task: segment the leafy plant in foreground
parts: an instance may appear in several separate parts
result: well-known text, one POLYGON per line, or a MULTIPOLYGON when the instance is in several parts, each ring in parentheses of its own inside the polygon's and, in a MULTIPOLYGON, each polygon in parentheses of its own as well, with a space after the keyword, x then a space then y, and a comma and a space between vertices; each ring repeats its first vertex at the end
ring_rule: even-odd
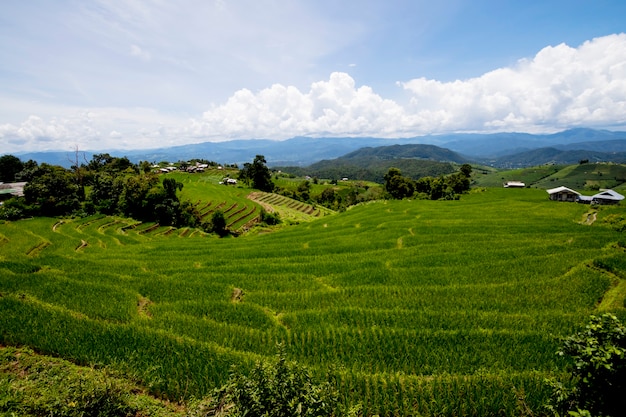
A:
POLYGON ((553 402, 547 407, 557 415, 596 416, 620 416, 626 408, 626 342, 626 328, 614 315, 606 313, 601 316, 592 316, 589 323, 584 330, 565 339, 562 349, 557 353, 562 356, 567 354, 574 360, 572 372, 572 387, 568 388, 562 384, 555 382, 550 382, 553 389, 553 402))
POLYGON ((329 382, 316 384, 310 374, 306 369, 286 360, 283 347, 279 345, 279 351, 276 361, 272 363, 257 362, 248 376, 233 370, 226 385, 217 391, 213 398, 207 400, 197 407, 193 417, 203 417, 223 415, 238 417, 246 416, 250 417, 325 416, 333 416, 339 402, 339 395, 329 382))

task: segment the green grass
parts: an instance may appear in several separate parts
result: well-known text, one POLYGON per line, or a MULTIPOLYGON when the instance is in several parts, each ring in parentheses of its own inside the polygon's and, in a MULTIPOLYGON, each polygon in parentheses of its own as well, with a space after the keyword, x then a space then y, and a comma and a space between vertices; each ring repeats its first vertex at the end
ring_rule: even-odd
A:
POLYGON ((142 387, 120 376, 103 369, 98 369, 91 367, 80 367, 61 359, 40 355, 27 348, 0 347, 0 416, 10 417, 15 416, 31 417, 40 416, 83 416, 87 415, 126 416, 151 416, 155 417, 182 416, 181 409, 149 396, 142 387))
POLYGON ((597 164, 584 164, 564 166, 552 165, 510 170, 501 170, 490 172, 485 169, 476 169, 473 178, 476 186, 491 187, 502 186, 503 182, 514 180, 521 181, 534 188, 547 189, 563 186, 576 190, 584 194, 592 195, 600 188, 624 189, 626 181, 626 165, 620 164, 599 163, 597 164))
POLYGON ((502 187, 503 183, 510 181, 521 181, 528 185, 535 184, 543 179, 555 174, 565 167, 562 166, 548 165, 543 166, 509 170, 497 170, 486 168, 475 168, 472 177, 477 186, 488 187, 502 187))
MULTIPOLYGON (((331 372, 346 404, 361 404, 363 415, 521 415, 519 396, 539 415, 548 394, 543 378, 563 378, 566 361, 556 355, 560 339, 585 324, 590 313, 608 309, 625 318, 623 283, 626 276, 623 236, 603 220, 625 212, 620 206, 600 210, 596 223, 582 224, 588 206, 550 202, 543 190, 490 188, 465 195, 458 201, 379 201, 359 205, 339 214, 320 217, 267 234, 254 234, 232 239, 149 232, 146 224, 131 229, 129 220, 98 217, 71 220, 38 219, 0 223, 0 343, 27 346, 83 364, 105 365, 140 381, 150 392, 180 401, 205 395, 225 381, 232 363, 245 368, 256 360, 275 355, 275 342, 283 341, 287 355, 321 376, 331 372)), ((207 202, 210 192, 190 183, 183 190, 207 202)), ((230 199, 226 193, 212 200, 243 204, 247 190, 223 187, 231 192, 241 192, 242 200, 230 199)))
POLYGON ((626 165, 616 164, 582 164, 569 166, 567 169, 559 172, 538 182, 536 185, 541 188, 551 188, 563 185, 579 191, 589 191, 590 195, 600 188, 613 188, 623 184, 626 180, 626 165))

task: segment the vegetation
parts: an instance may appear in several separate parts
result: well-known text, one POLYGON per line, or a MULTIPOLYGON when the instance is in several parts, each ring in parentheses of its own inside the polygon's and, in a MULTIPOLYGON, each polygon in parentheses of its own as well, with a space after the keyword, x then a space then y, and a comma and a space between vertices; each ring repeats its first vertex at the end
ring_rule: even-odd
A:
MULTIPOLYGON (((533 187, 556 176, 582 176, 584 164, 568 167, 541 167, 527 171, 493 172, 490 168, 461 165, 457 172, 415 180, 396 167, 388 168, 384 185, 362 181, 303 178, 267 170, 262 154, 241 170, 211 168, 202 173, 172 172, 156 176, 149 165, 103 155, 70 169, 26 163, 15 176, 29 180, 25 198, 6 201, 0 209, 0 344, 29 347, 104 372, 96 381, 71 380, 65 392, 50 390, 26 400, 26 381, 12 373, 24 352, 9 348, 0 376, 0 415, 50 415, 54 397, 63 415, 89 414, 93 404, 104 404, 105 415, 147 415, 127 393, 141 391, 182 404, 176 411, 146 398, 157 413, 260 415, 345 415, 347 409, 361 415, 541 415, 547 413, 614 413, 604 381, 623 376, 623 328, 617 320, 626 318, 626 266, 623 234, 626 213, 622 207, 601 207, 589 212, 589 206, 550 202, 542 189, 502 190, 503 175, 527 175, 533 187), (584 333, 569 336, 590 314, 612 313, 593 320, 584 333), (469 188, 469 184, 496 180, 498 188, 469 188), (207 231, 222 236, 244 234, 240 239, 208 239, 207 231), (273 193, 249 188, 269 180, 273 193), (13 221, 25 214, 55 216, 13 221), (237 177, 244 183, 226 185, 224 179, 237 177), (122 375, 132 380, 133 387, 115 379, 122 375), (284 346, 275 361, 275 344, 284 346), (242 234, 255 226, 260 233, 242 234), (384 191, 395 200, 382 200, 384 191)), ((58 376, 43 370, 40 381, 58 376)), ((604 172, 604 166, 593 165, 595 172, 604 172)))
MULTIPOLYGON (((185 402, 208 397, 231 380, 231 365, 236 364, 242 375, 249 375, 259 361, 272 363, 275 343, 283 342, 285 359, 306 367, 315 381, 328 377, 339 395, 336 414, 360 404, 361 415, 521 415, 524 409, 540 415, 553 390, 543 382, 547 377, 571 388, 567 373, 568 358, 555 354, 562 340, 599 309, 607 309, 624 319, 624 286, 623 235, 607 222, 624 213, 620 206, 598 210, 596 222, 584 225, 588 206, 550 202, 542 190, 493 188, 473 191, 454 202, 421 200, 381 201, 358 205, 336 216, 309 216, 308 222, 270 234, 254 234, 235 239, 205 239, 203 235, 140 224, 127 219, 102 215, 60 219, 38 218, 0 223, 0 343, 26 346, 82 364, 108 368, 140 382, 151 394, 185 402)), ((217 172, 202 174, 166 174, 184 184, 181 197, 211 199, 236 201, 248 189, 217 184, 217 172)))
POLYGON ((27 348, 0 347, 0 416, 18 416, 25 417, 48 416, 76 417, 87 416, 116 417, 146 416, 163 417, 183 416, 174 407, 147 395, 141 387, 130 381, 105 369, 99 369, 92 367, 80 367, 61 359, 40 355, 27 348))
POLYGON ((254 417, 327 416, 334 415, 339 404, 339 396, 332 384, 328 382, 321 384, 315 383, 310 373, 304 368, 295 363, 290 363, 286 358, 281 346, 279 344, 279 353, 276 360, 272 363, 257 362, 248 376, 234 369, 231 373, 228 382, 203 404, 199 408, 198 414, 205 416, 214 415, 240 417, 247 416, 254 417))
POLYGON ((469 191, 470 187, 470 178, 472 170, 470 164, 463 164, 458 173, 452 174, 445 177, 442 176, 437 178, 427 177, 420 178, 418 181, 414 181, 409 178, 402 176, 400 170, 396 168, 390 168, 388 172, 385 176, 385 190, 394 198, 399 199, 412 197, 416 190, 423 197, 433 200, 442 199, 450 200, 459 198, 459 194, 469 191))
POLYGON ((254 188, 266 192, 270 192, 273 190, 274 186, 271 180, 271 173, 269 169, 266 165, 266 161, 264 155, 257 155, 252 163, 245 163, 239 174, 239 178, 249 184, 254 188))
POLYGON ((497 170, 489 168, 474 168, 472 179, 475 186, 492 187, 501 187, 504 182, 512 180, 522 181, 529 187, 545 189, 554 188, 560 186, 565 186, 583 193, 594 194, 598 189, 603 188, 621 189, 626 187, 626 165, 622 164, 598 163, 591 164, 587 163, 567 165, 547 165, 511 170, 497 170))
POLYGON ((565 339, 562 349, 557 353, 562 356, 566 355, 572 358, 571 369, 572 387, 568 388, 560 383, 552 381, 553 393, 553 398, 549 408, 557 415, 596 416, 618 416, 622 414, 626 406, 626 398, 624 394, 626 390, 626 328, 615 315, 606 313, 600 316, 592 316, 590 321, 584 330, 565 339))
POLYGON ((430 145, 393 145, 372 148, 368 147, 349 153, 339 158, 317 162, 305 168, 299 167, 276 167, 276 168, 302 177, 306 175, 314 177, 336 180, 347 178, 354 180, 383 183, 385 175, 391 167, 399 169, 409 178, 415 180, 427 176, 436 177, 449 174, 455 171, 454 165, 466 163, 465 159, 459 155, 449 150, 430 145))
POLYGON ((24 168, 24 163, 18 158, 12 155, 2 155, 0 158, 0 183, 5 182, 12 182, 16 180, 17 174, 21 172, 24 168))

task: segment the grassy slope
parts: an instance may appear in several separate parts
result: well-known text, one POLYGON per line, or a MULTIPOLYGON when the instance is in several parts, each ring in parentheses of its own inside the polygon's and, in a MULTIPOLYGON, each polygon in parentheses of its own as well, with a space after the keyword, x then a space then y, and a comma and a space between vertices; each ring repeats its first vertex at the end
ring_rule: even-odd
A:
POLYGON ((523 181, 528 186, 544 189, 554 188, 560 186, 565 186, 589 195, 595 193, 598 188, 612 188, 618 190, 626 188, 626 165, 618 164, 584 164, 567 166, 549 165, 520 169, 491 172, 485 171, 484 175, 480 169, 475 170, 473 177, 477 186, 493 187, 502 186, 502 182, 513 180, 523 181))
POLYGON ((38 354, 27 348, 0 347, 0 416, 12 417, 16 416, 27 417, 34 416, 82 416, 86 415, 171 417, 184 415, 185 410, 149 396, 141 387, 119 375, 111 374, 108 370, 89 367, 80 367, 61 359, 38 354))
MULTIPOLYGON (((593 225, 581 225, 588 207, 548 201, 543 190, 490 190, 465 196, 459 201, 410 201, 374 202, 272 234, 229 239, 175 239, 170 235, 123 231, 105 218, 70 220, 56 226, 51 218, 0 224, 0 343, 23 344, 82 363, 108 365, 143 382, 151 392, 177 398, 204 395, 224 381, 232 363, 246 367, 251 361, 274 354, 274 342, 284 341, 289 356, 320 373, 332 368, 347 403, 362 402, 364 414, 420 413, 452 415, 518 414, 516 392, 525 391, 528 404, 537 410, 546 397, 543 377, 558 375, 565 363, 555 355, 559 337, 570 333, 598 308, 606 293, 614 296, 624 277, 623 250, 613 244, 624 237, 601 223, 603 216, 623 209, 605 209, 593 225), (242 289, 241 299, 231 297, 242 289)), ((620 295, 607 307, 623 315, 623 300, 620 295)))

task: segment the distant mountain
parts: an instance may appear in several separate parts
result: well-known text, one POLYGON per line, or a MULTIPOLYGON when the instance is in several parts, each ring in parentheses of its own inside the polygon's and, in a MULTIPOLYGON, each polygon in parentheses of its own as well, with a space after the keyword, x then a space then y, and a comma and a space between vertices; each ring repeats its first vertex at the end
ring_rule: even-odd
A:
MULTIPOLYGON (((486 134, 460 134, 430 135, 410 138, 392 139, 365 137, 350 138, 346 137, 334 137, 320 138, 298 137, 282 141, 258 139, 248 140, 235 140, 223 142, 208 142, 164 148, 126 151, 117 150, 91 151, 84 152, 84 159, 91 160, 93 153, 107 153, 119 157, 126 156, 133 162, 146 161, 153 162, 204 159, 226 164, 251 162, 257 154, 264 155, 269 166, 307 166, 319 161, 337 158, 362 148, 409 144, 434 145, 463 155, 469 160, 477 160, 486 158, 502 160, 505 156, 547 147, 563 150, 572 150, 581 149, 600 152, 622 152, 626 136, 625 132, 576 128, 553 134, 502 133, 486 134)), ((68 167, 76 160, 73 150, 64 152, 41 152, 15 154, 22 160, 32 160, 68 167)))
POLYGON ((626 152, 626 137, 625 139, 609 140, 605 141, 587 142, 582 142, 566 145, 557 145, 553 147, 563 150, 582 150, 599 151, 611 153, 612 152, 626 152))
POLYGON ((501 133, 489 134, 446 135, 439 138, 440 145, 465 155, 473 157, 499 157, 541 148, 571 146, 582 143, 587 145, 583 148, 576 148, 605 152, 603 148, 609 141, 626 140, 626 132, 622 132, 581 128, 576 128, 552 134, 501 133))
POLYGON ((337 179, 347 177, 352 179, 382 182, 385 175, 391 167, 399 168, 403 175, 415 179, 427 176, 437 176, 447 174, 456 171, 452 163, 466 163, 467 159, 452 151, 432 145, 416 144, 400 145, 396 145, 362 148, 335 159, 319 161, 307 167, 283 167, 279 169, 298 175, 308 175, 313 177, 337 179))
POLYGON ((394 144, 396 145, 363 148, 349 153, 339 159, 352 160, 368 159, 375 160, 404 159, 417 159, 439 161, 461 163, 468 162, 468 159, 450 150, 433 145, 421 144, 408 144, 404 145, 394 144))
POLYGON ((580 149, 564 150, 553 147, 546 147, 491 159, 483 159, 482 162, 489 165, 502 168, 516 168, 549 164, 555 164, 566 165, 579 163, 580 161, 585 160, 591 163, 600 162, 605 162, 626 163, 626 151, 616 152, 601 152, 592 150, 580 149))

